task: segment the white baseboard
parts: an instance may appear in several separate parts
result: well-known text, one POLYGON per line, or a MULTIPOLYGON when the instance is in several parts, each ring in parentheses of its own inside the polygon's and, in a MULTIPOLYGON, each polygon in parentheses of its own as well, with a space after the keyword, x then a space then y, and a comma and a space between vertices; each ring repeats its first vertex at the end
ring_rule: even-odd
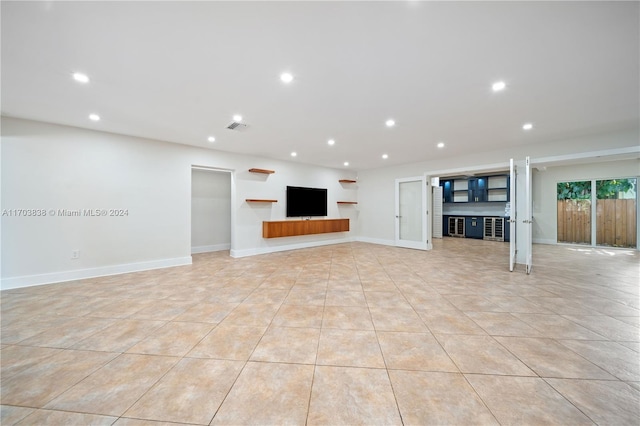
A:
POLYGON ((230 249, 230 243, 224 243, 226 244, 221 244, 201 246, 196 246, 191 248, 191 253, 194 254, 212 252, 228 250, 230 249))
POLYGON ((337 239, 316 241, 293 244, 282 245, 280 246, 260 247, 251 249, 237 250, 232 249, 230 252, 230 257, 237 258, 258 255, 306 248, 353 242, 353 238, 343 238, 341 239, 337 239))
POLYGON ((369 243, 383 245, 392 246, 396 246, 395 240, 390 240, 373 238, 363 237, 356 237, 354 241, 369 243))
POLYGON ((547 239, 532 238, 532 243, 537 244, 541 244, 556 245, 558 241, 547 239))
POLYGON ((192 262, 191 256, 134 263, 108 266, 93 268, 67 271, 44 274, 5 278, 1 279, 0 289, 3 290, 13 289, 53 283, 113 275, 185 265, 190 265, 192 262))

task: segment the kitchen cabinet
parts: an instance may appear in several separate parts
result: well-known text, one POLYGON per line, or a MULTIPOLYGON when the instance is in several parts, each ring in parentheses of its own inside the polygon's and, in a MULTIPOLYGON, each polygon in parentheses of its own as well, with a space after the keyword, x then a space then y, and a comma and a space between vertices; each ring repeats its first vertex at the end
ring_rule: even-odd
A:
MULTIPOLYGON (((440 186, 442 186, 443 190, 443 203, 448 203, 452 202, 451 194, 452 188, 452 181, 450 180, 445 180, 440 182, 440 186)), ((445 223, 446 225, 446 220, 445 223)))
POLYGON ((443 188, 443 203, 449 203, 498 202, 505 202, 509 201, 509 175, 496 175, 494 176, 486 176, 444 180, 439 183, 443 188))
POLYGON ((493 202, 505 202, 509 201, 509 180, 510 180, 508 175, 500 175, 498 176, 489 176, 487 179, 486 197, 486 201, 493 202))
POLYGON ((452 181, 452 187, 451 194, 452 202, 469 202, 469 179, 456 179, 452 181))
POLYGON ((448 180, 440 181, 440 185, 443 189, 443 203, 449 203, 456 202, 454 203, 468 202, 470 201, 469 196, 470 196, 469 189, 469 183, 468 179, 450 179, 448 180))
POLYGON ((483 218, 478 216, 465 216, 465 237, 470 238, 483 239, 483 218))
POLYGON ((509 217, 504 217, 490 216, 486 217, 480 216, 459 216, 445 215, 443 218, 443 236, 449 236, 509 242, 510 238, 509 217), (489 219, 490 224, 485 226, 485 219, 489 219))
POLYGON ((470 178, 469 181, 470 202, 483 202, 487 201, 487 190, 486 186, 487 178, 483 177, 476 178, 470 178))

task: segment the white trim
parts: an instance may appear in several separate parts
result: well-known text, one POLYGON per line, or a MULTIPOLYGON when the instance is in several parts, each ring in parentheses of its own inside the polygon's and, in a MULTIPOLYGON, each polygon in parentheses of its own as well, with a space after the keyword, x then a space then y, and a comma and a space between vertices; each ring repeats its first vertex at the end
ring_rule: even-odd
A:
POLYGON ((298 249, 315 247, 329 245, 339 244, 353 242, 354 238, 344 238, 342 239, 338 239, 317 241, 293 244, 289 244, 280 246, 265 247, 261 247, 250 249, 239 250, 231 249, 230 252, 230 256, 234 258, 238 258, 257 255, 273 253, 277 252, 294 250, 298 249))
POLYGON ((195 254, 202 253, 212 252, 228 250, 230 249, 231 245, 230 243, 225 243, 223 244, 210 245, 200 246, 196 246, 191 248, 191 254, 195 254))
POLYGON ((547 239, 533 238, 533 243, 536 244, 558 245, 557 241, 551 239, 547 239))
POLYGON ((209 166, 198 165, 192 164, 190 169, 194 170, 193 169, 201 171, 218 172, 222 172, 233 173, 234 169, 221 168, 217 167, 209 166))
POLYGON ((394 240, 381 239, 365 237, 355 237, 354 241, 373 244, 383 245, 390 246, 394 246, 396 245, 394 240))
POLYGON ((14 289, 39 285, 48 284, 113 275, 179 266, 192 264, 192 260, 191 256, 157 260, 92 268, 26 276, 3 278, 0 285, 1 290, 14 289))
POLYGON ((498 163, 488 164, 476 166, 468 166, 456 168, 452 168, 439 170, 430 170, 425 174, 433 177, 445 177, 449 175, 476 173, 488 173, 501 171, 505 171, 509 170, 509 162, 504 162, 502 163, 498 163))
MULTIPOLYGON (((573 154, 536 158, 532 158, 531 164, 537 164, 542 165, 560 162, 571 162, 581 160, 588 160, 600 157, 623 156, 629 156, 629 158, 637 158, 640 154, 640 146, 631 146, 633 147, 628 147, 604 150, 579 153, 573 154)), ((608 160, 605 157, 604 160, 608 160)))
MULTIPOLYGON (((236 242, 236 232, 235 228, 236 218, 236 211, 234 207, 236 204, 236 183, 235 179, 237 170, 196 164, 192 164, 190 169, 191 173, 195 170, 222 173, 229 173, 230 177, 230 204, 231 208, 230 215, 230 242, 228 247, 217 250, 207 250, 206 252, 228 250, 235 246, 236 242)), ((191 202, 189 204, 189 236, 191 240, 192 218, 191 202)), ((195 251, 199 247, 192 247, 192 254, 205 252, 206 251, 195 251)), ((192 189, 193 181, 191 176, 190 183, 190 192, 192 189)))

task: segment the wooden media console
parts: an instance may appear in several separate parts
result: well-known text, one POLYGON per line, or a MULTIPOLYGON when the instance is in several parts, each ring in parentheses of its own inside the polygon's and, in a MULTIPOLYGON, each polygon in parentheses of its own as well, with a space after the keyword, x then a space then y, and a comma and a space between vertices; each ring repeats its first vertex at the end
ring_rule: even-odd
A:
POLYGON ((272 238, 305 235, 349 231, 349 219, 319 219, 315 220, 298 220, 276 221, 263 221, 263 238, 272 238))

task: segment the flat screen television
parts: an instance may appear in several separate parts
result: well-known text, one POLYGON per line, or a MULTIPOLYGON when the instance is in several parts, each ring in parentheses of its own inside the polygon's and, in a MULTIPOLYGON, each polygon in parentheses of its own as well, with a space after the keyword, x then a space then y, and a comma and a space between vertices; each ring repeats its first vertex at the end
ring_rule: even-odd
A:
POLYGON ((327 189, 289 186, 287 186, 286 193, 286 217, 327 216, 327 189))

